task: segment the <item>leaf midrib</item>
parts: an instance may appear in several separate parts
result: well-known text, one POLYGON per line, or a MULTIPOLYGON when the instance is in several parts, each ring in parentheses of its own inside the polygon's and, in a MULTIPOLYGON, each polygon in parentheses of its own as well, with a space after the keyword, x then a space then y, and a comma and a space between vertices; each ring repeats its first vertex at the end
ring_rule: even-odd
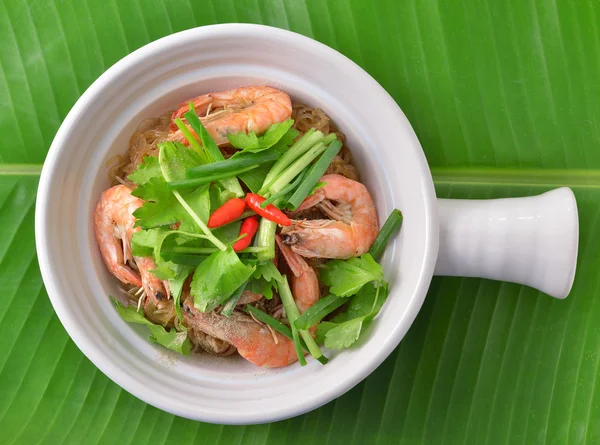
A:
POLYGON ((41 174, 42 166, 41 164, 0 164, 0 176, 38 176, 41 174))
POLYGON ((448 185, 453 184, 470 185, 484 184, 491 185, 545 186, 556 187, 563 186, 579 188, 600 188, 600 170, 592 169, 588 170, 578 169, 519 169, 497 168, 451 168, 442 167, 431 169, 435 185, 448 185))
MULTIPOLYGON (((581 169, 521 169, 499 168, 439 167, 433 167, 431 171, 435 185, 449 185, 453 184, 468 185, 484 184, 488 185, 557 187, 562 186, 581 188, 600 188, 600 169, 585 170, 581 169)), ((0 176, 40 176, 42 168, 42 164, 0 164, 0 176)))

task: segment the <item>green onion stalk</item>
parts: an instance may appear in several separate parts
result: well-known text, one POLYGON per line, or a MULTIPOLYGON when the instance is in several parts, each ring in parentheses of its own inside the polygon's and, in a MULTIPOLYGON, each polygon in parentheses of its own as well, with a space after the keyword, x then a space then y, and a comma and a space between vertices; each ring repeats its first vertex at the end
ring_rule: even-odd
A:
MULTIPOLYGON (((326 151, 327 145, 336 139, 335 133, 325 136, 319 131, 309 131, 298 140, 274 165, 268 174, 259 193, 268 198, 272 195, 280 193, 318 157, 326 151)), ((260 224, 256 242, 257 246, 265 248, 265 250, 257 254, 257 259, 262 262, 271 259, 275 256, 275 236, 277 224, 262 217, 260 224)))

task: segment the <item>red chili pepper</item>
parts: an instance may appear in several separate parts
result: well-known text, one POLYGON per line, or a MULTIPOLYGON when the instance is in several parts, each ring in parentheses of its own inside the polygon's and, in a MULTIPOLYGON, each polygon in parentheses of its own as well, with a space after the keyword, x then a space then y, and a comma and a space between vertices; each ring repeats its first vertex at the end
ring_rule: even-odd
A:
POLYGON ((236 242, 233 246, 234 251, 238 252, 248 247, 257 231, 259 226, 258 218, 256 216, 252 216, 247 218, 242 222, 240 230, 240 235, 246 234, 246 236, 236 242))
POLYGON ((246 200, 239 198, 232 198, 214 211, 210 217, 207 224, 209 228, 216 228, 227 224, 240 217, 244 212, 246 205, 246 200))
POLYGON ((261 203, 265 201, 265 198, 253 193, 250 193, 245 197, 249 207, 259 215, 282 226, 290 226, 292 223, 290 219, 279 209, 272 204, 267 205, 265 208, 261 208, 261 203))

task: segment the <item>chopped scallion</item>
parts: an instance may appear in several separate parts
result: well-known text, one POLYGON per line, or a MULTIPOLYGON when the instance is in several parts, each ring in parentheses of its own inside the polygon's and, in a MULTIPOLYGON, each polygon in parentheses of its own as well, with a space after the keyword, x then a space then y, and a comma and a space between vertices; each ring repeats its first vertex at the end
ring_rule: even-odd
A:
POLYGON ((227 317, 231 316, 243 293, 246 288, 248 281, 244 282, 233 294, 224 304, 222 309, 221 314, 227 317))
POLYGON ((395 231, 401 226, 403 219, 402 213, 398 209, 394 209, 388 217, 383 225, 369 251, 369 252, 374 259, 377 259, 384 249, 386 244, 388 240, 395 231))
POLYGON ((187 140, 194 151, 199 155, 201 159, 204 164, 210 163, 211 161, 208 155, 198 141, 193 135, 188 128, 180 118, 176 118, 174 122, 187 140))
POLYGON ((316 158, 324 152, 326 148, 325 144, 322 142, 318 142, 299 158, 288 168, 275 179, 272 184, 268 185, 268 189, 270 193, 276 193, 282 190, 287 185, 316 158))
POLYGON ((259 192, 260 195, 264 196, 268 190, 267 186, 277 178, 286 168, 323 138, 323 133, 315 130, 311 128, 283 154, 273 166, 267 175, 264 182, 263 186, 259 192))
POLYGON ((320 157, 310 168, 305 178, 288 201, 293 208, 297 208, 310 193, 326 171, 333 159, 338 153, 342 147, 342 143, 336 139, 331 143, 320 157))
POLYGON ((309 328, 322 320, 322 319, 347 302, 350 298, 344 298, 333 295, 328 295, 318 301, 304 313, 295 321, 295 325, 298 329, 303 330, 309 329, 309 328))
POLYGON ((289 339, 292 339, 292 333, 290 328, 279 321, 273 317, 269 315, 255 307, 250 305, 245 305, 244 309, 246 312, 251 314, 259 321, 266 324, 289 339))
MULTIPOLYGON (((296 328, 294 323, 300 316, 298 309, 292 295, 286 276, 283 277, 283 282, 279 284, 279 292, 286 314, 291 326, 293 335, 296 328)), ((311 334, 306 330, 299 330, 298 332, 305 342, 309 352, 313 357, 317 359, 323 355, 320 349, 314 340, 311 334)), ((299 347, 295 338, 294 342, 296 346, 297 351, 299 347)))
POLYGON ((257 254, 257 259, 260 261, 265 261, 269 260, 275 256, 275 236, 277 227, 276 223, 265 218, 261 218, 258 232, 256 236, 256 245, 264 249, 263 251, 257 254))
MULTIPOLYGON (((172 253, 211 254, 217 251, 217 248, 205 247, 192 247, 178 246, 173 248, 172 253)), ((262 252, 265 248, 251 246, 236 253, 255 253, 262 252)))
POLYGON ((191 168, 187 170, 187 178, 197 178, 225 173, 229 172, 233 172, 239 169, 255 165, 258 165, 276 160, 280 157, 280 153, 274 150, 266 151, 254 154, 248 154, 234 158, 230 158, 226 160, 220 161, 191 168))
MULTIPOLYGON (((212 162, 221 161, 225 159, 219 148, 202 123, 195 112, 193 102, 189 102, 189 111, 184 114, 184 116, 192 128, 200 138, 201 141, 207 156, 212 162)), ((237 177, 227 177, 220 180, 221 184, 228 190, 232 192, 237 197, 245 196, 237 177)))
POLYGON ((288 194, 294 190, 300 184, 301 184, 305 177, 308 170, 306 169, 302 171, 292 183, 285 187, 279 192, 272 195, 264 201, 261 205, 262 209, 273 203, 276 205, 277 200, 288 194))
POLYGON ((260 165, 256 164, 252 165, 227 172, 199 178, 182 180, 167 182, 168 189, 175 190, 185 188, 198 187, 198 186, 213 182, 220 181, 223 183, 223 180, 230 178, 235 178, 239 174, 249 171, 258 167, 260 165))
POLYGON ((224 157, 216 144, 200 120, 195 111, 193 102, 189 102, 189 111, 184 114, 185 118, 195 132, 199 137, 206 152, 212 158, 212 162, 223 160, 224 157))

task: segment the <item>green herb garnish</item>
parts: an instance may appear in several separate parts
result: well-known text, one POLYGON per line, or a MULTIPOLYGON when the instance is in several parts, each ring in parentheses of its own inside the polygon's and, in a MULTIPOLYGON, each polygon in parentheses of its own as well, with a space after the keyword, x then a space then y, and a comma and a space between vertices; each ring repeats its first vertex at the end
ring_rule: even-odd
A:
POLYGON ((240 286, 224 304, 222 309, 221 314, 226 317, 230 317, 233 312, 247 286, 248 280, 240 286))
POLYGON ((194 304, 195 308, 202 312, 209 312, 224 302, 244 283, 250 278, 256 267, 246 265, 241 262, 238 256, 230 246, 224 251, 215 252, 197 266, 191 285, 191 294, 194 299, 194 304))
POLYGON ((359 337, 362 330, 378 313, 386 299, 388 294, 388 287, 386 282, 381 282, 376 284, 368 284, 362 287, 358 293, 351 298, 348 310, 337 316, 330 322, 322 322, 317 325, 317 340, 323 342, 326 347, 334 349, 342 349, 351 346, 359 337))
POLYGON ((403 219, 402 213, 398 209, 394 209, 388 217, 383 225, 369 251, 369 254, 374 258, 378 258, 383 251, 391 235, 399 229, 402 223, 403 219))
POLYGON ((325 317, 349 301, 349 298, 345 298, 334 295, 328 295, 328 296, 321 298, 295 321, 295 325, 297 329, 304 330, 308 329, 312 326, 321 321, 325 317))
POLYGON ((383 278, 383 273, 380 265, 368 253, 356 258, 352 258, 345 260, 333 260, 322 266, 319 275, 321 280, 325 285, 330 286, 330 292, 338 296, 350 296, 355 294, 367 283, 373 281, 380 282, 383 278))
POLYGON ((309 352, 316 359, 320 358, 323 354, 310 333, 306 330, 296 330, 295 322, 300 316, 299 311, 294 300, 286 277, 284 276, 282 282, 279 287, 279 294, 286 312, 287 317, 290 324, 297 352, 299 351, 298 356, 301 365, 304 358, 302 348, 299 342, 299 337, 295 333, 299 334, 305 342, 309 352))
POLYGON ((190 355, 191 343, 186 332, 178 332, 174 329, 166 330, 163 326, 155 324, 145 318, 143 314, 139 312, 133 306, 125 306, 113 298, 113 301, 118 314, 127 322, 145 325, 150 331, 150 340, 178 353, 189 356, 190 355))
POLYGON ((292 209, 296 209, 313 190, 327 170, 333 159, 338 154, 343 144, 337 140, 333 140, 321 156, 310 168, 306 176, 288 201, 289 205, 292 209))
POLYGON ((251 131, 247 134, 242 132, 235 134, 230 134, 227 136, 232 146, 240 150, 242 150, 235 155, 248 152, 255 153, 269 149, 275 145, 283 139, 287 138, 286 142, 291 143, 298 133, 297 130, 290 129, 294 122, 291 118, 285 121, 271 125, 263 135, 257 136, 255 132, 251 131))
POLYGON ((249 154, 213 163, 190 168, 186 171, 189 178, 194 178, 208 176, 230 172, 242 168, 253 166, 257 166, 264 163, 274 161, 280 157, 280 153, 276 151, 268 151, 261 153, 249 154))

